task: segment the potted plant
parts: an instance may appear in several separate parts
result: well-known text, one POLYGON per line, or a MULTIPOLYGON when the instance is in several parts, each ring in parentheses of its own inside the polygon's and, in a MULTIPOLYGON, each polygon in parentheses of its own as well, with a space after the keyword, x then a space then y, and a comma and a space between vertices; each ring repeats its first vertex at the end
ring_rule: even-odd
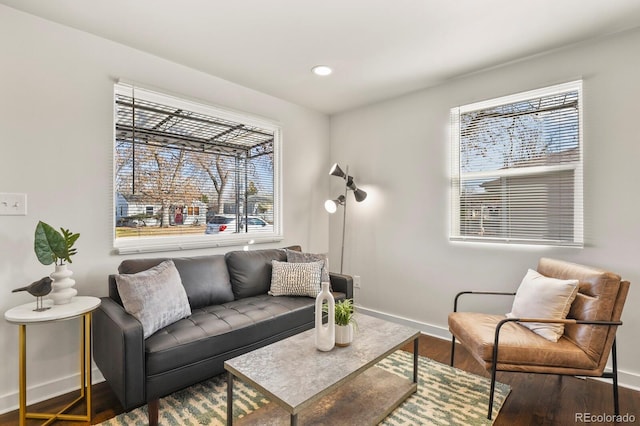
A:
POLYGON ((72 264, 71 256, 77 254, 77 249, 73 248, 74 244, 79 239, 80 234, 70 232, 68 229, 60 228, 61 232, 59 232, 51 226, 41 221, 39 221, 36 227, 34 241, 34 250, 39 261, 44 265, 48 265, 55 263, 58 265, 64 265, 65 261, 72 264))
POLYGON ((347 346, 353 341, 353 332, 354 326, 358 327, 355 318, 355 308, 352 299, 343 299, 345 300, 335 302, 335 344, 342 347, 347 346))
POLYGON ((68 270, 65 262, 72 263, 71 257, 77 253, 77 249, 73 247, 81 234, 73 233, 67 229, 60 228, 60 232, 44 222, 39 221, 36 227, 34 239, 34 251, 39 261, 44 265, 55 264, 55 271, 49 276, 53 279, 52 287, 52 291, 49 296, 54 302, 54 304, 62 304, 67 303, 78 293, 73 287, 76 282, 70 278, 73 272, 68 270))

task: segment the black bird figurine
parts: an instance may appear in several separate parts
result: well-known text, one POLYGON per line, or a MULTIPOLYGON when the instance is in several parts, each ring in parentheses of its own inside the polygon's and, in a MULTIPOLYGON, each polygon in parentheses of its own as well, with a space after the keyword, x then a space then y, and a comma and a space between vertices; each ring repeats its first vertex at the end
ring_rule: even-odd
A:
POLYGON ((50 277, 46 276, 37 281, 34 282, 24 287, 14 289, 12 292, 26 291, 32 295, 36 297, 36 307, 35 311, 43 311, 50 308, 48 307, 44 308, 43 304, 42 297, 47 295, 51 292, 52 288, 52 283, 53 281, 50 277))

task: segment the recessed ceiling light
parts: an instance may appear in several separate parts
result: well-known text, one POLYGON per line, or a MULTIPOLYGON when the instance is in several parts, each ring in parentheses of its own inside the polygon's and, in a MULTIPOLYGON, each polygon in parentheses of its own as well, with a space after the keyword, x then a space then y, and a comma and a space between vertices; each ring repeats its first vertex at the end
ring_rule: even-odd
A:
POLYGON ((312 72, 315 74, 319 76, 327 76, 331 74, 332 73, 332 69, 328 66, 324 65, 317 65, 312 68, 312 72))

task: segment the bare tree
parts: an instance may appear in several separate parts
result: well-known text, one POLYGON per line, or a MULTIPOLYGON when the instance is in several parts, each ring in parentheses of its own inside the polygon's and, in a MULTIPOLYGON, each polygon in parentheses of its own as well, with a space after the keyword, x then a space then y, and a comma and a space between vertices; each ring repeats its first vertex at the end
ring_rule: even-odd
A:
POLYGON ((185 150, 178 150, 177 155, 174 150, 168 155, 161 155, 159 148, 152 154, 157 165, 156 178, 156 188, 160 190, 156 192, 161 198, 161 209, 162 213, 161 222, 161 227, 169 227, 170 223, 169 216, 170 207, 174 201, 183 201, 184 197, 184 190, 177 191, 183 182, 184 177, 181 172, 184 165, 185 155, 185 150))
POLYGON ((117 141, 116 147, 115 166, 115 171, 116 187, 119 192, 123 192, 123 189, 132 184, 131 180, 132 180, 131 174, 126 172, 127 169, 133 169, 133 148, 130 142, 117 141))
POLYGON ((135 160, 132 155, 133 148, 130 143, 128 148, 124 143, 122 149, 117 150, 116 169, 117 176, 116 180, 117 190, 125 194, 140 195, 150 202, 154 201, 161 205, 160 225, 167 228, 170 224, 169 215, 171 206, 177 203, 184 203, 192 192, 197 191, 192 178, 184 172, 186 161, 185 151, 181 149, 164 148, 144 145, 136 145, 135 150, 135 160), (132 168, 130 173, 123 172, 128 168, 132 168))
MULTIPOLYGON (((540 115, 530 112, 526 113, 522 111, 525 103, 500 106, 491 110, 482 110, 464 114, 461 118, 461 160, 463 169, 472 170, 474 164, 480 157, 484 168, 488 164, 492 164, 497 168, 506 168, 535 161, 546 158, 549 143, 543 140, 543 119, 540 115)), ((528 109, 536 109, 532 107, 528 109)))
POLYGON ((197 158, 198 163, 202 169, 210 179, 214 186, 216 193, 216 206, 218 214, 224 213, 224 206, 223 199, 224 193, 230 178, 230 172, 232 168, 229 163, 229 158, 218 154, 213 156, 209 155, 199 155, 197 158))

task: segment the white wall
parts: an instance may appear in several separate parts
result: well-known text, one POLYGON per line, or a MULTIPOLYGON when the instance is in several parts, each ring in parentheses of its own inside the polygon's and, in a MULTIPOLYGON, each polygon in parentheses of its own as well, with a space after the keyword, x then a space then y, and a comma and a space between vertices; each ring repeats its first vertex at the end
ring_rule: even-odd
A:
MULTIPOLYGON (((114 272, 124 257, 112 254, 112 211, 113 85, 115 79, 124 78, 217 105, 265 117, 279 122, 283 129, 284 240, 281 244, 262 245, 257 248, 299 244, 311 251, 326 251, 328 247, 328 220, 322 206, 330 185, 325 173, 329 166, 329 120, 327 116, 130 48, 0 6, 0 51, 2 55, 0 71, 0 192, 28 193, 28 216, 0 216, 0 312, 34 299, 26 293, 10 293, 11 289, 25 285, 52 272, 53 266, 45 267, 38 262, 32 248, 35 225, 39 220, 80 233, 78 253, 71 265, 80 295, 107 295, 107 275, 114 272)), ((77 387, 79 323, 67 322, 27 327, 29 403, 77 387)), ((0 328, 0 413, 17 408, 18 368, 17 327, 1 320, 0 328)), ((166 255, 190 255, 225 252, 234 248, 170 253, 166 255)))
MULTIPOLYGON (((618 332, 619 364, 624 384, 640 387, 640 342, 637 337, 640 326, 640 270, 638 266, 640 251, 640 225, 638 219, 640 208, 640 145, 638 96, 640 92, 640 30, 550 53, 451 81, 432 88, 337 115, 331 118, 331 157, 349 165, 358 185, 370 193, 365 203, 356 204, 350 194, 345 255, 345 272, 362 276, 362 289, 356 292, 356 303, 367 309, 407 319, 436 335, 447 336, 447 315, 452 309, 454 295, 460 290, 475 289, 515 290, 528 268, 534 268, 540 256, 556 257, 609 269, 631 281, 632 285, 623 316, 624 325, 618 332), (584 121, 586 246, 582 249, 453 244, 448 241, 449 111, 451 107, 578 79, 584 79, 584 121)), ((341 216, 330 220, 332 262, 339 262, 341 216)), ((337 193, 339 182, 332 182, 332 191, 337 193)), ((510 303, 492 308, 509 309, 510 303)))

